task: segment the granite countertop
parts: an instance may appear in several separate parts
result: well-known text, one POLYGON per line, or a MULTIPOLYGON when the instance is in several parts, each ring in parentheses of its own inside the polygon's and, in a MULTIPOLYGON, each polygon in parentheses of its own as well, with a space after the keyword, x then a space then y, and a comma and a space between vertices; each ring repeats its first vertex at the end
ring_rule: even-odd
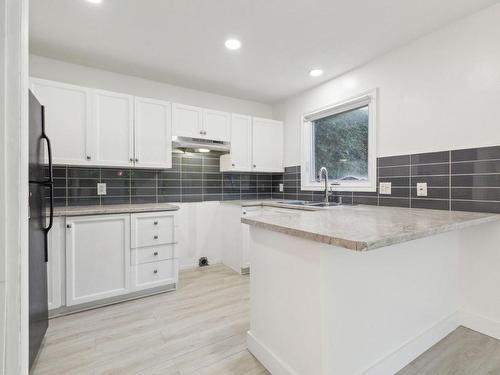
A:
POLYGON ((132 213, 149 212, 172 211, 179 210, 179 206, 166 203, 161 203, 157 204, 121 204, 117 205, 85 206, 58 207, 54 208, 54 216, 80 216, 87 215, 110 214, 132 213))
POLYGON ((325 209, 326 208, 312 206, 300 205, 289 204, 286 202, 293 202, 293 200, 275 199, 263 199, 261 200, 237 200, 221 201, 221 204, 237 205, 243 207, 271 207, 291 209, 305 211, 316 211, 325 209))
POLYGON ((291 210, 287 213, 268 215, 264 214, 251 217, 242 217, 241 222, 250 225, 348 249, 358 251, 367 251, 412 240, 483 223, 500 220, 500 215, 496 214, 420 209, 415 209, 358 205, 354 206, 344 205, 316 211, 291 210))

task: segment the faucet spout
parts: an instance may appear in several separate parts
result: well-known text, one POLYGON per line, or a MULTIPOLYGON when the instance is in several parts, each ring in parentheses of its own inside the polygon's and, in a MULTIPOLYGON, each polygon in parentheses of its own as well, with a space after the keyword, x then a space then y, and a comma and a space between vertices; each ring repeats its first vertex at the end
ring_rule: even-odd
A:
POLYGON ((321 167, 319 171, 319 177, 321 181, 322 176, 324 176, 325 194, 324 198, 324 202, 327 203, 329 202, 328 180, 328 171, 326 167, 321 167))

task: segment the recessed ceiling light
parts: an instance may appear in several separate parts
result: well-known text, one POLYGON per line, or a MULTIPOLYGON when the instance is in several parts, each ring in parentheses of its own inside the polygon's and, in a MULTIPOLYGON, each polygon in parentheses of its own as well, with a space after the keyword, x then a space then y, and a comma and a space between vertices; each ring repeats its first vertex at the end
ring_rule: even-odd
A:
POLYGON ((205 148, 200 148, 196 150, 199 152, 202 153, 210 153, 210 150, 205 148))
POLYGON ((312 77, 318 77, 322 75, 324 74, 322 73, 324 73, 322 69, 313 69, 309 71, 309 75, 312 77))
POLYGON ((89 2, 93 4, 98 4, 102 3, 102 0, 86 0, 89 2))
POLYGON ((236 39, 229 39, 225 41, 225 47, 228 49, 233 50, 237 50, 241 48, 241 41, 240 41, 236 39))

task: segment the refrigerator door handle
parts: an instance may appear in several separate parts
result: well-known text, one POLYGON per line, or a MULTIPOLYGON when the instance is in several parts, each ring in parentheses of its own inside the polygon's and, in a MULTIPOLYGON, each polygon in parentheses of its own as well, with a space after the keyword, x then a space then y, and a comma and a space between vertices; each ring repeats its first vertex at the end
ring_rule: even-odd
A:
POLYGON ((48 233, 53 226, 54 212, 54 187, 53 172, 52 149, 50 140, 46 134, 45 129, 45 107, 41 105, 41 112, 42 120, 41 118, 42 130, 42 138, 47 142, 48 160, 48 170, 49 174, 48 181, 44 184, 49 187, 50 201, 50 211, 49 222, 48 227, 44 228, 45 236, 45 262, 48 262, 48 233))

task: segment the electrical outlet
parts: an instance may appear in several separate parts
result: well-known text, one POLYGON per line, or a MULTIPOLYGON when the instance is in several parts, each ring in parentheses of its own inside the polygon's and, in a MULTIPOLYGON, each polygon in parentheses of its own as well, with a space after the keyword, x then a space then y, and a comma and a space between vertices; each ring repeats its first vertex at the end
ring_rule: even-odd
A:
POLYGON ((428 195, 427 190, 427 183, 423 182, 425 183, 417 183, 417 196, 422 196, 426 197, 428 195))
POLYGON ((284 190, 284 185, 285 184, 281 183, 279 185, 279 192, 283 192, 284 190))
POLYGON ((390 182, 380 182, 379 187, 379 193, 382 195, 391 195, 392 193, 392 183, 390 182))
POLYGON ((98 183, 97 186, 97 195, 105 195, 107 194, 106 183, 98 183))

